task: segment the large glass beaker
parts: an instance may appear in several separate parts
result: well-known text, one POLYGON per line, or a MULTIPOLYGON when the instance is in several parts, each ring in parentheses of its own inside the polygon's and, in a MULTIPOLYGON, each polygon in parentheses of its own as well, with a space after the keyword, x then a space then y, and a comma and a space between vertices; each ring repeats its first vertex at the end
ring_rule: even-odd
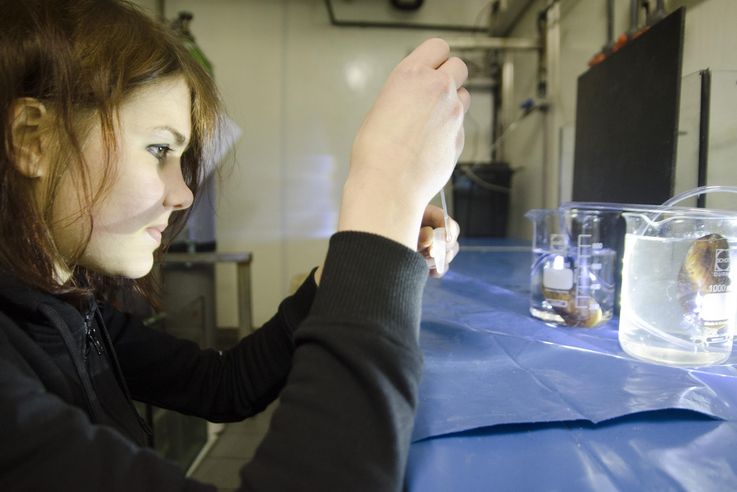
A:
POLYGON ((735 283, 737 272, 732 266, 737 240, 737 214, 706 209, 682 208, 645 207, 641 210, 623 212, 627 225, 624 250, 619 328, 619 341, 624 351, 638 358, 673 365, 698 366, 721 363, 731 354, 737 311, 735 283))

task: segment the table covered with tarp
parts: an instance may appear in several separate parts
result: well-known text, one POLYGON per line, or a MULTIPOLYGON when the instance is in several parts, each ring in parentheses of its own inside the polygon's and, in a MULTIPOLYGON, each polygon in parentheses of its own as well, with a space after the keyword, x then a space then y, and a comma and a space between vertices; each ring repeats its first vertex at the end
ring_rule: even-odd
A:
POLYGON ((737 356, 735 352, 723 365, 695 368, 665 366, 638 360, 624 353, 617 340, 617 319, 592 329, 552 327, 529 315, 529 270, 532 254, 528 246, 507 241, 476 241, 462 243, 461 252, 443 279, 431 279, 425 289, 421 338, 425 365, 405 484, 409 491, 564 490, 737 490, 737 356))

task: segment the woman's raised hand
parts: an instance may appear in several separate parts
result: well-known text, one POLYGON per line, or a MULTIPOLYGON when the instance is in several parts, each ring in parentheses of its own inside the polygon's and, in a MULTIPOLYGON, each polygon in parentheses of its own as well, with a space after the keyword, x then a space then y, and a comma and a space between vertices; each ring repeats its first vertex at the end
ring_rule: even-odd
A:
POLYGON ((449 46, 443 39, 433 38, 424 42, 397 65, 388 78, 377 100, 364 121, 354 141, 349 174, 345 184, 338 229, 363 231, 379 234, 404 244, 413 249, 417 247, 418 234, 426 205, 448 180, 463 148, 463 118, 470 102, 469 92, 462 86, 467 77, 467 66, 458 58, 449 56, 449 46))

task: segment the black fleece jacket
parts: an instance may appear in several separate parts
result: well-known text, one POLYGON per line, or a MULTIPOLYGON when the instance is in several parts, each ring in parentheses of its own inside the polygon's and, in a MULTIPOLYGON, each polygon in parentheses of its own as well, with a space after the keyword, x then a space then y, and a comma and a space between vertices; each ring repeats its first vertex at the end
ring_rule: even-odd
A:
POLYGON ((428 270, 420 256, 399 244, 367 233, 345 232, 332 236, 319 290, 311 277, 294 295, 282 302, 275 317, 231 349, 221 354, 146 328, 139 320, 94 303, 81 312, 67 303, 9 278, 0 278, 0 491, 74 490, 79 491, 140 491, 211 490, 215 488, 186 478, 183 471, 144 446, 147 430, 131 403, 131 398, 216 421, 238 421, 258 412, 280 395, 280 404, 272 418, 271 427, 251 462, 241 469, 241 490, 393 491, 401 489, 417 397, 422 358, 417 344, 422 291, 428 270))

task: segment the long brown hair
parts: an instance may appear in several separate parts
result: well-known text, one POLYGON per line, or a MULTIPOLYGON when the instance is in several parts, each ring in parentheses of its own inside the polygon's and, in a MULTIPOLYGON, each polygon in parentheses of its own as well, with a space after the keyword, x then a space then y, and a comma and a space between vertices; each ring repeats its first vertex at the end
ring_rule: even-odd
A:
MULTIPOLYGON (((189 54, 176 35, 124 0, 0 0, 0 127, 3 140, 0 150, 0 268, 27 283, 53 294, 80 299, 95 291, 99 293, 123 286, 131 287, 157 305, 157 290, 151 275, 135 280, 107 277, 77 266, 70 280, 60 286, 55 275, 57 265, 74 266, 87 243, 80 244, 76 258, 62 258, 50 232, 58 179, 65 171, 75 177, 86 219, 91 222, 90 210, 98 200, 104 199, 105 186, 93 190, 82 154, 82 144, 93 123, 100 123, 107 152, 106 177, 111 175, 112 157, 116 150, 114 131, 117 107, 134 91, 166 77, 183 76, 190 88, 192 107, 192 132, 190 145, 182 157, 182 170, 185 181, 196 196, 210 144, 216 136, 220 106, 219 96, 211 77, 189 54), (52 108, 55 123, 54 147, 58 149, 44 207, 37 206, 30 180, 16 170, 10 112, 14 102, 23 97, 35 98, 52 108)), ((187 210, 173 215, 155 259, 159 260, 162 253, 187 220, 187 210)))

